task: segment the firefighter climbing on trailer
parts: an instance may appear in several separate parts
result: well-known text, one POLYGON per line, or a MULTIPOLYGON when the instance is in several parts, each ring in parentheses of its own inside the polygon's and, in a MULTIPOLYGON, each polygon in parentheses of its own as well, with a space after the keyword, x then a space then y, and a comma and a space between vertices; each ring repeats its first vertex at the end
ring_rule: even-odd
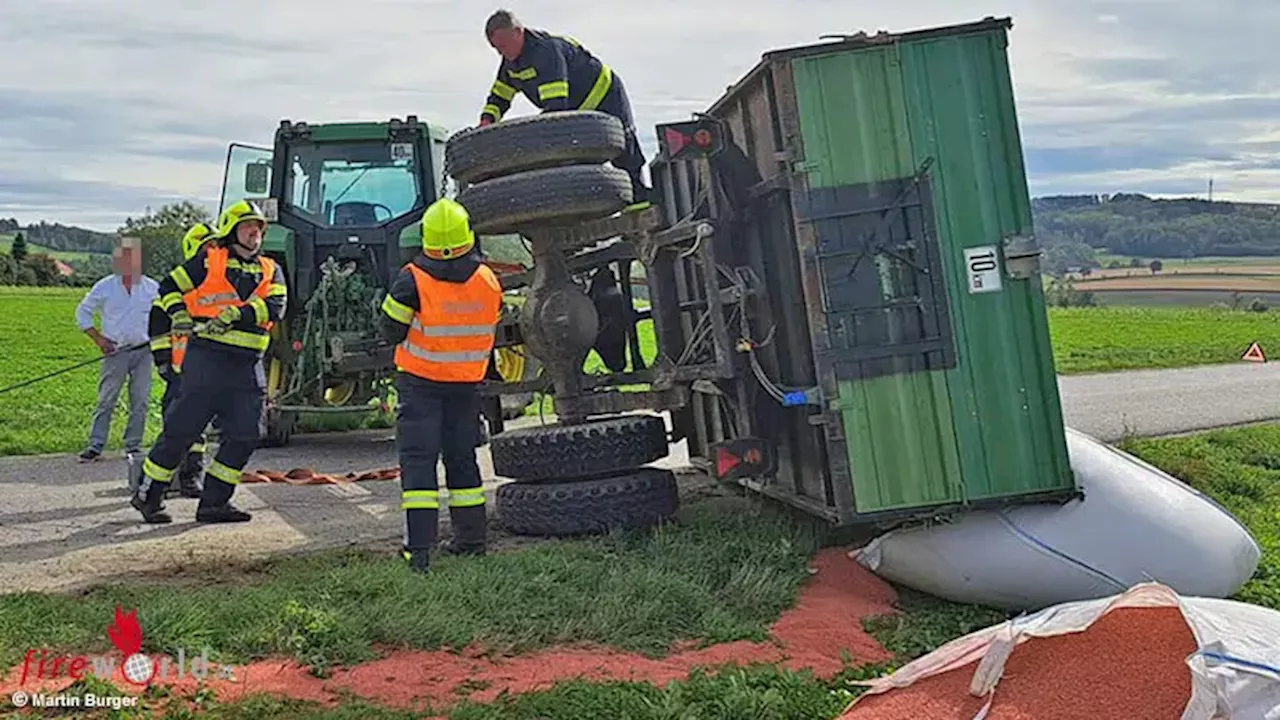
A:
MULTIPOLYGON (((162 418, 167 419, 168 413, 179 393, 181 381, 181 369, 189 339, 187 335, 173 333, 171 320, 161 303, 162 297, 158 296, 150 311, 149 324, 150 347, 158 373, 165 383, 165 388, 162 398, 162 418)), ((199 498, 201 492, 200 475, 203 470, 203 457, 206 450, 204 430, 188 450, 184 461, 178 472, 178 492, 186 498, 199 498)), ((204 223, 197 223, 188 230, 181 242, 182 262, 187 262, 194 258, 214 231, 204 223)))
POLYGON ((478 386, 486 376, 502 306, 502 288, 494 272, 481 261, 465 208, 446 197, 428 207, 422 217, 422 253, 401 269, 382 304, 385 335, 395 345, 396 385, 398 395, 397 438, 405 516, 403 554, 414 571, 427 572, 438 532, 439 492, 436 463, 443 457, 454 541, 443 549, 446 554, 484 555, 486 548, 486 509, 481 475, 476 459, 479 407, 478 386))
POLYGON ((161 306, 170 316, 174 334, 190 337, 182 368, 182 382, 158 440, 143 464, 143 481, 132 503, 147 523, 167 523, 173 521, 163 508, 163 495, 185 454, 212 418, 218 418, 221 435, 218 451, 206 470, 196 517, 197 522, 245 522, 252 518, 230 502, 259 437, 259 422, 265 386, 259 361, 269 346, 271 328, 285 316, 287 289, 282 268, 270 258, 259 254, 268 219, 254 203, 240 200, 225 211, 207 248, 172 271, 160 285, 161 306))
POLYGON ((501 121, 518 91, 542 111, 596 110, 618 118, 624 129, 626 146, 624 151, 612 164, 630 174, 634 201, 625 210, 634 211, 649 208, 651 192, 642 179, 645 158, 637 137, 631 105, 621 77, 573 38, 527 28, 508 10, 498 10, 488 18, 485 29, 487 41, 503 57, 480 117, 480 125, 484 126, 501 121))

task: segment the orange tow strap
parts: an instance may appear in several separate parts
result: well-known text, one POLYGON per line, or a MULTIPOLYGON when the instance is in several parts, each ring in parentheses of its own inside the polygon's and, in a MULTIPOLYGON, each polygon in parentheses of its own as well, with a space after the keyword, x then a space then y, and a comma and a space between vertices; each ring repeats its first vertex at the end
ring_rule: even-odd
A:
POLYGON ((242 472, 241 483, 284 483, 296 485, 333 484, 344 484, 353 482, 379 480, 397 480, 401 470, 398 467, 349 473, 343 476, 319 473, 309 468, 295 468, 283 473, 275 471, 261 469, 251 472, 242 472))

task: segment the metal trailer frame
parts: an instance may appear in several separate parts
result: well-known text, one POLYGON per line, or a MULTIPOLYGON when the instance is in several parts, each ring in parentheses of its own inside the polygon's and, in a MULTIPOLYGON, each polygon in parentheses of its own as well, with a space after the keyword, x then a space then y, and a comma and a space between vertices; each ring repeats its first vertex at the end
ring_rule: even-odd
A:
MULTIPOLYGON (((989 18, 981 22, 882 37, 860 35, 835 42, 772 52, 709 108, 691 121, 656 126, 661 150, 649 166, 658 207, 555 231, 565 247, 589 249, 565 253, 568 272, 579 275, 607 265, 616 268, 630 302, 629 269, 637 259, 645 264, 651 309, 632 313, 627 324, 632 371, 584 378, 581 395, 557 399, 557 406, 571 402, 580 415, 599 415, 645 409, 671 412, 673 441, 687 440, 691 463, 716 477, 784 503, 836 526, 890 526, 968 510, 1040 502, 1064 502, 1080 495, 1078 488, 862 513, 856 510, 846 431, 839 402, 838 375, 866 377, 954 367, 957 359, 941 272, 922 272, 913 304, 923 310, 923 336, 911 342, 887 337, 871 343, 838 342, 828 321, 823 261, 870 252, 867 247, 823 247, 818 230, 819 223, 865 216, 892 238, 905 232, 922 262, 935 268, 937 232, 927 163, 911 178, 883 184, 865 197, 829 197, 809 191, 799 143, 799 113, 789 68, 791 59, 912 39, 1005 28, 1009 21, 989 18), (635 325, 647 316, 653 319, 659 355, 650 368, 641 360, 635 325), (617 386, 648 382, 648 392, 621 392, 617 386), (783 399, 775 398, 765 386, 785 385, 783 399)), ((549 390, 548 378, 519 383, 488 382, 483 391, 490 395, 549 390)), ((521 344, 519 326, 512 317, 503 323, 498 346, 521 344)), ((502 278, 505 289, 531 283, 532 271, 502 278)), ((892 243, 877 242, 876 252, 893 254, 892 243)), ((890 301, 873 310, 894 310, 890 301)))

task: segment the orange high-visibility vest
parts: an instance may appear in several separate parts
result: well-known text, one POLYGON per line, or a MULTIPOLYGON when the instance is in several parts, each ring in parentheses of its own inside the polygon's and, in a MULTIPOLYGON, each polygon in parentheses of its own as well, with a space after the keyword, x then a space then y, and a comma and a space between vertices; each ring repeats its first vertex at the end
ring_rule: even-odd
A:
POLYGON ((491 269, 482 264, 464 284, 439 281, 415 265, 410 264, 418 296, 418 307, 405 340, 396 347, 393 359, 400 370, 425 379, 440 382, 479 383, 485 378, 494 344, 502 303, 501 283, 491 269))
MULTIPOLYGON (((203 282, 197 287, 183 296, 184 302, 189 314, 194 318, 214 318, 225 308, 235 306, 241 303, 238 293, 227 277, 227 265, 230 251, 225 247, 209 247, 206 252, 206 275, 203 282)), ((262 277, 252 294, 265 300, 272 282, 276 266, 272 259, 264 255, 259 255, 258 262, 262 271, 262 277)), ((274 323, 268 322, 258 326, 269 332, 274 323)))

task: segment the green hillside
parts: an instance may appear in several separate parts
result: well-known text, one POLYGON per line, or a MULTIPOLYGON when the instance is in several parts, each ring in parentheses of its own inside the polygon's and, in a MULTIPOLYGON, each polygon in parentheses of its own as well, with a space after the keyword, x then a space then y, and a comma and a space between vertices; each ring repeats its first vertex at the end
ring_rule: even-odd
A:
POLYGON ((1070 267, 1104 267, 1114 262, 1144 264, 1143 260, 1213 258, 1220 264, 1223 258, 1232 258, 1239 262, 1249 258, 1280 256, 1280 205, 1247 203, 1215 202, 1193 198, 1157 199, 1138 194, 1040 197, 1032 201, 1036 233, 1045 251, 1046 272, 1058 274, 1070 267))

